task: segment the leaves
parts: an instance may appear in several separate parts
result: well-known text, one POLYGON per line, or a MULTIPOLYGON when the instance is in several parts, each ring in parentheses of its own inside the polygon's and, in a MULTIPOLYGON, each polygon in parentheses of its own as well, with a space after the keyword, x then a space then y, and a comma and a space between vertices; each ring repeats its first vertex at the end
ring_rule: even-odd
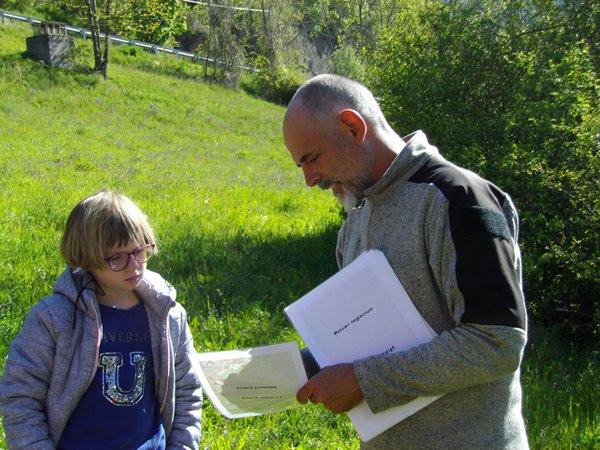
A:
POLYGON ((403 135, 421 127, 449 158, 486 176, 511 194, 520 210, 522 222, 521 241, 524 257, 526 296, 536 319, 561 321, 569 331, 575 331, 582 340, 591 336, 600 337, 600 313, 596 303, 600 295, 600 257, 598 247, 600 240, 600 124, 599 115, 600 85, 592 37, 580 31, 595 32, 584 2, 562 3, 538 0, 508 1, 473 2, 413 2, 398 14, 392 27, 385 30, 368 71, 368 81, 380 99, 386 116, 403 135), (573 324, 564 316, 557 318, 553 311, 566 310, 589 318, 582 324, 573 324))

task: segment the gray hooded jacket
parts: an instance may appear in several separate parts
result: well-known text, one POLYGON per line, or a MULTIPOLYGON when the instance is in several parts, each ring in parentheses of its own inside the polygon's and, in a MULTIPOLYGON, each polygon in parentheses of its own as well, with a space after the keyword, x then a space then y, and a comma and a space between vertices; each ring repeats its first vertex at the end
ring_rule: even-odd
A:
MULTIPOLYGON (((85 289, 77 302, 78 290, 92 279, 86 272, 68 267, 60 276, 51 295, 37 303, 28 314, 21 330, 11 345, 4 368, 4 374, 0 384, 0 412, 9 449, 54 449, 72 413, 91 382, 97 368, 99 348, 102 337, 102 327, 97 300, 92 290, 85 289)), ((201 431, 202 392, 194 357, 195 351, 184 308, 175 301, 176 291, 158 274, 147 270, 136 291, 145 304, 149 322, 154 362, 156 396, 167 438, 167 448, 197 449, 199 444, 201 431)))
POLYGON ((418 310, 438 335, 431 342, 406 351, 369 357, 354 362, 354 368, 360 387, 371 410, 376 413, 407 402, 417 397, 445 395, 435 402, 366 443, 361 444, 365 448, 523 449, 528 446, 521 410, 521 394, 519 368, 526 339, 526 316, 521 285, 521 260, 517 243, 518 219, 516 211, 508 195, 486 180, 445 160, 427 140, 423 132, 415 132, 380 180, 366 191, 364 203, 350 212, 338 238, 337 257, 340 268, 346 266, 366 249, 378 249, 383 252, 418 310))

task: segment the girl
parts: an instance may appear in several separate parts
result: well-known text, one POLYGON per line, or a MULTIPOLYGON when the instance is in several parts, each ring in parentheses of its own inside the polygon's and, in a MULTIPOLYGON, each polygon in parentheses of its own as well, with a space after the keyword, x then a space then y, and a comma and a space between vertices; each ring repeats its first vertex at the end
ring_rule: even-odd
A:
POLYGON ((130 449, 199 448, 202 396, 194 359, 196 354, 183 307, 175 301, 175 289, 159 275, 146 269, 147 260, 157 252, 156 242, 146 217, 132 201, 123 195, 104 190, 80 202, 72 211, 67 221, 60 245, 61 253, 68 266, 58 280, 51 295, 42 300, 30 311, 20 332, 11 344, 0 386, 0 411, 9 448, 64 449, 130 449))

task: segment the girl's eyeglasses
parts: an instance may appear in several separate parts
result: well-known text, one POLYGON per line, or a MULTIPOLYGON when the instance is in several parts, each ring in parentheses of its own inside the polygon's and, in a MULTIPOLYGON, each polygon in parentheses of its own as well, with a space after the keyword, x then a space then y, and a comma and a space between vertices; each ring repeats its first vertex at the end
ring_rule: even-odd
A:
POLYGON ((140 264, 147 262, 148 260, 154 253, 155 244, 147 244, 140 247, 131 252, 125 252, 117 253, 105 259, 108 266, 111 270, 116 272, 124 270, 128 266, 131 256, 140 264))

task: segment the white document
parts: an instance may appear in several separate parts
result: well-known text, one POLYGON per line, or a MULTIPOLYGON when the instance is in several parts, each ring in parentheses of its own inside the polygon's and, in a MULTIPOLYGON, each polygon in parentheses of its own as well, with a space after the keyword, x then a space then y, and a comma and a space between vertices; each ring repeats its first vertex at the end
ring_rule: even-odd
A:
MULTIPOLYGON (((370 250, 360 255, 356 260, 301 298, 284 309, 290 320, 321 367, 348 362, 374 355, 402 351, 431 340, 436 334, 416 309, 383 253, 377 250, 370 250)), ((438 396, 418 398, 408 403, 376 414, 371 411, 365 400, 348 412, 350 418, 361 439, 367 441, 436 400, 438 396)))
POLYGON ((198 355, 201 384, 213 404, 221 414, 231 419, 258 415, 276 412, 298 406, 295 396, 297 391, 307 382, 307 377, 296 342, 279 344, 259 347, 242 350, 202 353, 198 355))

